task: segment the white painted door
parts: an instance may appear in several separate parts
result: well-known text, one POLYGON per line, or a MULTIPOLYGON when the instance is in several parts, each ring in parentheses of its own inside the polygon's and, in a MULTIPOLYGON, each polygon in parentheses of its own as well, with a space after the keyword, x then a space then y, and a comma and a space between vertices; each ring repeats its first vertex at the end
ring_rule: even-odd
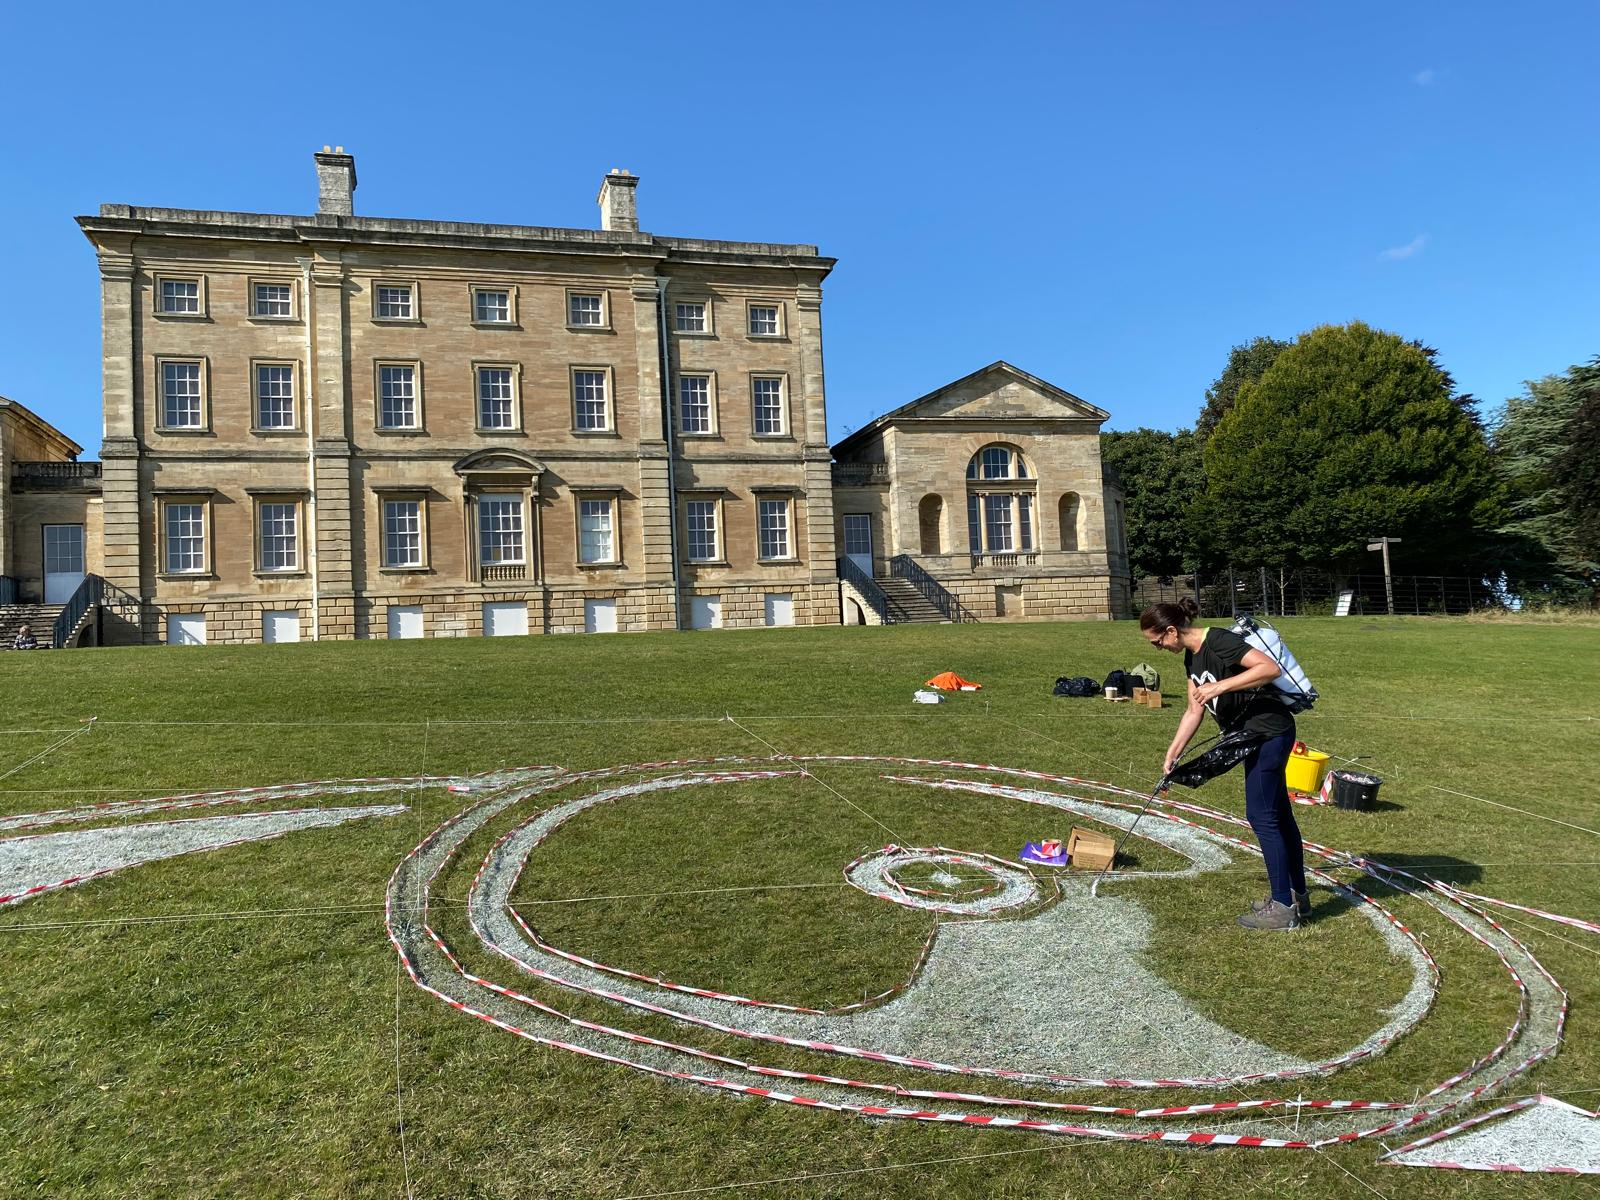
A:
POLYGON ((774 593, 765 595, 765 625, 770 626, 790 626, 794 624, 793 602, 792 593, 774 593))
POLYGON ((616 603, 615 599, 585 600, 585 631, 589 633, 610 633, 617 631, 616 603))
POLYGON ((528 610, 525 602, 497 602, 483 604, 483 636, 519 636, 528 634, 528 610))
POLYGON ((300 642, 300 617, 296 610, 267 610, 262 613, 262 640, 264 644, 295 643, 300 642))
POLYGON ((390 606, 387 611, 388 635, 389 639, 417 639, 424 637, 423 609, 419 606, 390 606))
POLYGON ((43 525, 44 599, 45 604, 65 604, 85 578, 84 528, 81 524, 43 525))
POLYGON ((202 646, 206 644, 206 620, 204 614, 173 614, 168 616, 167 625, 167 640, 169 645, 190 646, 202 646))
POLYGON ((844 544, 845 556, 870 577, 873 573, 873 552, 870 514, 845 514, 843 518, 844 544))
POLYGON ((696 630, 720 628, 722 624, 721 607, 721 600, 719 596, 692 596, 691 601, 691 628, 696 630))

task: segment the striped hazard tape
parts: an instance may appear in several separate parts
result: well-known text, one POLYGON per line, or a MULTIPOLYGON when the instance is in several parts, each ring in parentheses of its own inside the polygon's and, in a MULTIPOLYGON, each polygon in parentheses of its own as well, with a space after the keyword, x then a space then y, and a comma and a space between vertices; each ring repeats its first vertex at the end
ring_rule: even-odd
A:
MULTIPOLYGON (((1311 1112, 1369 1109, 1410 1110, 1407 1114, 1377 1125, 1318 1138, 1276 1138, 1202 1130, 1128 1130, 1016 1117, 834 1101, 740 1082, 714 1074, 670 1070, 528 1031, 484 1012, 434 986, 421 975, 396 930, 392 908, 386 918, 392 943, 415 984, 458 1009, 528 1039, 661 1076, 787 1103, 877 1117, 1013 1128, 1117 1140, 1275 1148, 1313 1148, 1384 1135, 1438 1119, 1522 1074, 1554 1052, 1564 1029, 1568 999, 1550 974, 1516 938, 1460 894, 1441 897, 1474 913, 1516 948, 1562 997, 1553 1040, 1514 1064, 1500 1067, 1487 1079, 1452 1099, 1432 1106, 1428 1103, 1498 1062, 1524 1029, 1528 1010, 1527 984, 1501 949, 1446 909, 1443 913, 1497 955, 1519 992, 1519 1015, 1497 1048, 1412 1101, 1322 1100, 1259 1098, 1145 1108, 1116 1105, 1093 1105, 938 1089, 913 1089, 897 1085, 762 1065, 578 1018, 464 969, 441 937, 425 922, 426 936, 462 979, 589 1032, 712 1062, 729 1068, 827 1086, 888 1091, 907 1099, 1048 1109, 1127 1118, 1156 1119, 1247 1112, 1266 1108, 1301 1109, 1311 1112)), ((1108 1086, 1184 1087, 1216 1082, 1184 1079, 1091 1080, 959 1067, 908 1056, 742 1030, 546 971, 500 944, 482 920, 484 905, 481 891, 486 872, 528 821, 503 835, 479 865, 468 906, 468 922, 484 945, 537 979, 617 1004, 740 1036, 813 1050, 858 1056, 866 1060, 933 1071, 987 1075, 1015 1082, 1046 1080, 1108 1086)), ((762 1007, 763 1001, 663 981, 560 950, 540 940, 514 910, 511 915, 535 948, 581 966, 700 997, 762 1007)), ((817 756, 806 761, 847 761, 942 767, 995 773, 1122 794, 1143 804, 1144 796, 1079 779, 947 760, 910 760, 863 756, 817 756)), ((756 773, 715 772, 656 783, 648 790, 740 778, 770 777, 756 773)), ((1410 929, 1374 899, 1361 896, 1422 950, 1436 977, 1437 966, 1410 929)), ((1381 879, 1382 863, 1362 866, 1339 852, 1307 846, 1340 867, 1353 865, 1381 879)), ((1196 805, 1173 806, 1208 821, 1243 826, 1237 818, 1196 805)), ((395 872, 397 881, 412 858, 435 845, 457 818, 451 818, 420 844, 395 872)), ((1204 829, 1246 850, 1254 844, 1167 811, 1158 815, 1204 829)), ((425 880, 419 906, 425 917, 432 880, 454 857, 452 846, 425 880)), ((641 772, 637 765, 583 773, 585 781, 641 772)), ((599 794, 599 801, 637 793, 642 789, 623 787, 599 794)), ((518 848, 523 857, 549 833, 547 829, 518 848)), ((711 764, 703 760, 665 762, 659 769, 711 764)), ((1319 871, 1319 877, 1336 887, 1339 882, 1319 871)), ((1239 1079, 1261 1081, 1272 1077, 1260 1074, 1239 1079)), ((556 786, 567 786, 578 780, 565 776, 556 786)), ((712 760, 718 763, 764 760, 712 760)), ((954 781, 916 781, 934 785, 954 781)), ((1416 895, 1419 887, 1400 887, 1416 895)), ((1117 803, 1097 797, 1095 803, 1117 803)))

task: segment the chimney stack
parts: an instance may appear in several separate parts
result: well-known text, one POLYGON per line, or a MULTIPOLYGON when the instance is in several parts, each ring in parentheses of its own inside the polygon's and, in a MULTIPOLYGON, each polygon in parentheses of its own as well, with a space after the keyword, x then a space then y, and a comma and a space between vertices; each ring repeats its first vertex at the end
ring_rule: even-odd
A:
POLYGON ((636 189, 640 179, 621 168, 614 168, 604 177, 598 196, 601 218, 601 230, 606 231, 622 231, 637 232, 639 228, 636 201, 636 189))
POLYGON ((357 185, 357 179, 353 155, 347 154, 342 146, 332 147, 325 145, 320 153, 314 154, 319 186, 319 215, 353 216, 353 193, 357 185))

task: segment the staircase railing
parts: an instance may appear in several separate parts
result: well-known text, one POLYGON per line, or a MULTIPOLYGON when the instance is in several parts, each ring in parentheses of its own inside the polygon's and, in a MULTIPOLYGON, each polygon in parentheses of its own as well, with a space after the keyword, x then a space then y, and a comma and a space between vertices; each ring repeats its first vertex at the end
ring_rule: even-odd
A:
POLYGON ((113 610, 127 619, 137 622, 140 618, 141 601, 135 596, 115 586, 99 576, 91 574, 85 577, 56 618, 52 628, 52 646, 57 649, 65 648, 88 613, 98 606, 113 610))
POLYGON ((888 565, 892 576, 906 580, 926 599, 939 610, 946 620, 953 622, 977 622, 978 618, 935 578, 909 555, 901 554, 891 558, 888 565))
POLYGON ((851 584, 885 625, 904 621, 905 614, 883 590, 872 577, 847 556, 838 559, 838 573, 841 579, 851 584))
POLYGON ((100 604, 103 593, 104 581, 100 576, 90 574, 80 583, 55 619, 52 630, 52 646, 56 649, 64 648, 86 613, 94 606, 100 604))

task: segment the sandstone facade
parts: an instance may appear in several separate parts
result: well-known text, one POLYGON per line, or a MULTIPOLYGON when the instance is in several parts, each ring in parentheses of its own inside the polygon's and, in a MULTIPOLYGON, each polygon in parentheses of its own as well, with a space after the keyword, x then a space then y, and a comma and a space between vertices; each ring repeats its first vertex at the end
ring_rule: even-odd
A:
POLYGON ((1100 458, 1100 429, 1108 413, 1002 360, 879 417, 834 446, 834 503, 841 554, 854 555, 878 577, 926 571, 975 619, 1048 618, 1107 619, 1127 612, 1128 576, 1121 489, 1106 477, 1100 458))
POLYGON ((716 625, 839 621, 821 349, 821 284, 834 263, 811 247, 669 238, 638 232, 634 176, 615 171, 601 184, 601 230, 374 219, 353 215, 354 159, 337 150, 316 155, 321 208, 311 217, 108 206, 78 222, 97 252, 101 272, 105 410, 103 575, 144 602, 141 640, 261 641, 267 612, 303 637, 478 636, 490 624, 521 631, 507 604, 525 605, 527 632, 691 627, 695 597, 716 597, 716 625))

